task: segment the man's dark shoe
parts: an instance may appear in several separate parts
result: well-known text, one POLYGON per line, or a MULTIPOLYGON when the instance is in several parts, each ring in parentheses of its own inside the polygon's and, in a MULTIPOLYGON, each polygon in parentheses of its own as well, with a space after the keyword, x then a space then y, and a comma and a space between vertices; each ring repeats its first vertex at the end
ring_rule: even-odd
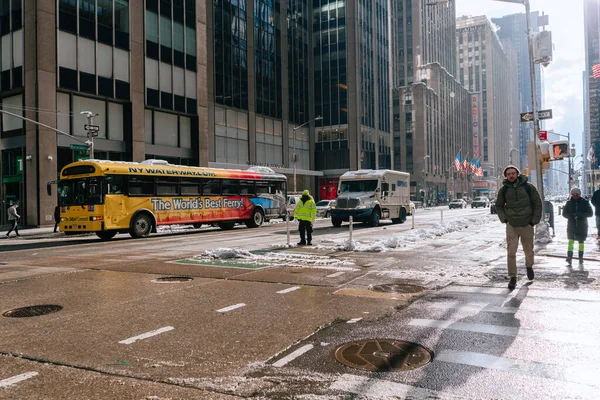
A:
POLYGON ((310 241, 308 242, 307 243, 308 246, 312 246, 312 244, 310 241))
POLYGON ((527 272, 527 277, 529 280, 533 280, 534 278, 534 271, 532 267, 528 268, 526 268, 527 272))
POLYGON ((306 245, 306 242, 302 241, 300 242, 298 242, 297 245, 306 245))
POLYGON ((515 289, 516 285, 516 277, 512 277, 509 282, 508 287, 508 289, 513 290, 515 289))

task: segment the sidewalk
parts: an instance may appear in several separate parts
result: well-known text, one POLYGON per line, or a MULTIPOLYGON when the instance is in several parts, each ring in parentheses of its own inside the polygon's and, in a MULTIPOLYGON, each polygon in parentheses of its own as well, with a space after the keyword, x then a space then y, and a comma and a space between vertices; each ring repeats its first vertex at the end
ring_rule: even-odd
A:
MULTIPOLYGON (((44 227, 34 227, 20 226, 18 227, 19 233, 21 237, 30 236, 45 237, 43 236, 52 237, 64 236, 64 234, 60 232, 53 233, 54 225, 50 226, 44 227)), ((6 234, 10 228, 12 224, 6 224, 1 226, 0 227, 0 239, 7 239, 6 234)), ((10 239, 19 239, 13 231, 10 235, 10 239)))

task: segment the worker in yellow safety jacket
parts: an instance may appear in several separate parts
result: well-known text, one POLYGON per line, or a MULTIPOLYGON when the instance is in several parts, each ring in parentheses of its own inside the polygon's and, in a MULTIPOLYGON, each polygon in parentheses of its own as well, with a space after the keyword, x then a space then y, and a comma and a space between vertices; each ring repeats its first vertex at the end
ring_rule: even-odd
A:
POLYGON ((312 233, 313 231, 312 224, 316 217, 316 205, 308 190, 304 190, 294 211, 294 216, 299 222, 300 241, 297 245, 312 245, 312 233))

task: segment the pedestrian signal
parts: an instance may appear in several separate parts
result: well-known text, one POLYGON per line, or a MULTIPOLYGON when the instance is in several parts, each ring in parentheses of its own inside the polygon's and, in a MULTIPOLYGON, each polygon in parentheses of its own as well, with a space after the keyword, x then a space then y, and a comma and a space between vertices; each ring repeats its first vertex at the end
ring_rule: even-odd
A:
POLYGON ((570 157, 569 146, 569 142, 567 141, 556 141, 551 143, 552 153, 552 159, 556 160, 560 160, 566 157, 570 157))

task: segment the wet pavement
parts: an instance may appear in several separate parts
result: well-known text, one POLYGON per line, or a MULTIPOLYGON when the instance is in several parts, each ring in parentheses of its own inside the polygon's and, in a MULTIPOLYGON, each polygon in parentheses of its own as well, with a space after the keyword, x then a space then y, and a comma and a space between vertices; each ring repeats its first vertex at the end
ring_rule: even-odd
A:
MULTIPOLYGON (((587 399, 597 394, 600 348, 598 277, 600 273, 600 251, 593 237, 588 238, 585 265, 568 268, 559 255, 566 253, 563 222, 558 220, 555 241, 537 248, 536 279, 529 283, 524 275, 522 252, 518 257, 520 277, 516 291, 507 290, 504 229, 487 210, 445 210, 444 219, 448 224, 474 215, 483 220, 450 233, 424 235, 385 251, 346 252, 334 244, 347 238, 347 228, 334 229, 325 221, 318 222, 313 247, 276 248, 286 243, 284 225, 224 232, 216 229, 156 235, 139 241, 121 235, 107 243, 88 237, 67 238, 41 231, 22 239, 0 240, 0 312, 30 305, 55 304, 64 307, 55 313, 31 318, 0 318, 0 398, 141 398, 367 399, 402 398, 536 398, 587 399), (340 364, 334 356, 341 345, 371 339, 413 342, 433 351, 432 362, 410 371, 365 371, 340 364), (218 247, 273 251, 280 257, 267 256, 268 265, 248 269, 234 263, 178 263, 218 247), (186 276, 193 280, 157 283, 157 277, 186 276)), ((373 228, 357 227, 354 238, 366 246, 393 236, 411 235, 410 223, 373 228)), ((440 220, 439 210, 420 211, 416 228, 427 230, 440 220)), ((370 352, 370 361, 402 355, 384 348, 370 352)))

